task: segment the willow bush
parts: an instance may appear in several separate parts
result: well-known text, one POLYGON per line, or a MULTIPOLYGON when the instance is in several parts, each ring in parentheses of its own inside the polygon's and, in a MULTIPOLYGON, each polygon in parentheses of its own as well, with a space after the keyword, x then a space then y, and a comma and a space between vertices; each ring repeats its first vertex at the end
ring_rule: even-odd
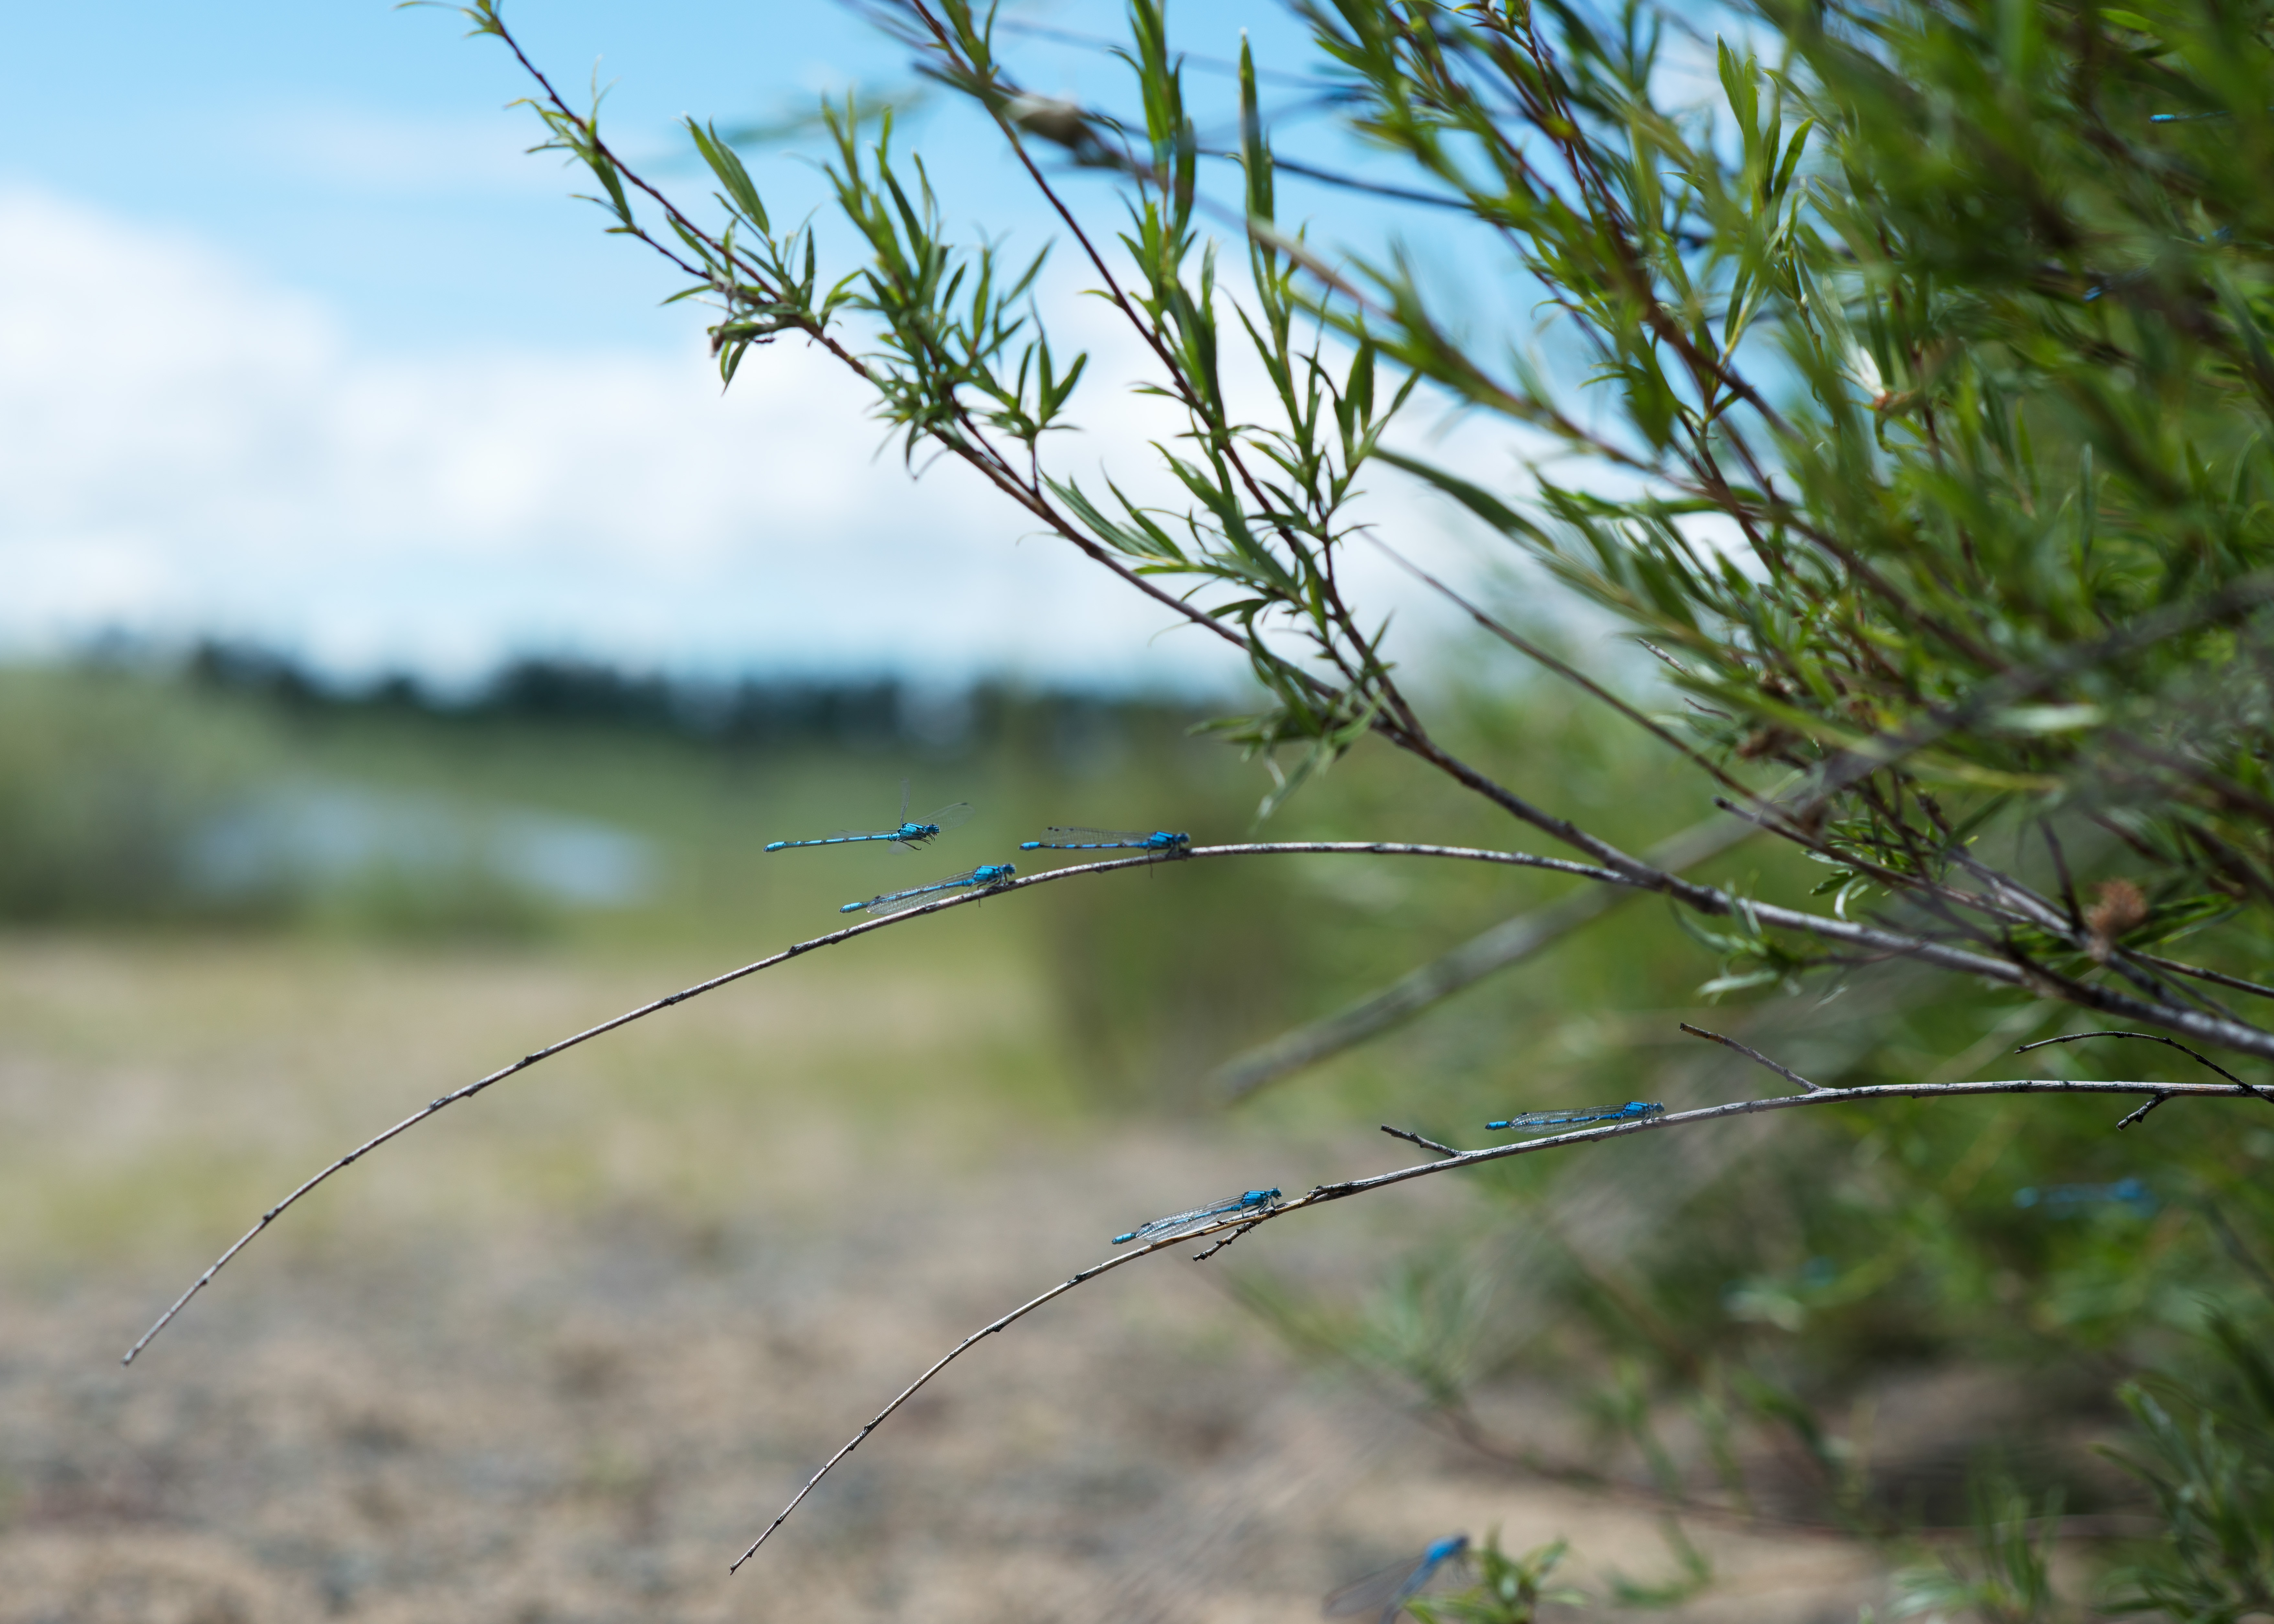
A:
MULTIPOLYGON (((1035 295, 1043 260, 950 230, 921 158, 851 101, 825 107, 832 230, 778 219, 758 172, 712 124, 687 125, 716 189, 680 196, 643 178, 524 55, 549 142, 588 168, 610 226, 666 259, 705 317, 727 380, 785 339, 820 346, 856 375, 907 459, 953 458, 1000 492, 1006 530, 1050 535, 1246 661, 1258 703, 1213 728, 1273 768, 1265 819, 1360 742, 1401 753, 1524 838, 1562 849, 1591 884, 1664 899, 1653 930, 1690 934, 1714 959, 1697 980, 1769 1035, 1787 992, 1854 999, 1853 1041, 1815 1051, 1813 1084, 1939 1086, 1974 1073, 2022 1037, 2098 1038, 2049 1055, 2069 1075, 2266 1079, 2274 789, 2269 775, 2274 373, 2274 95, 2265 4, 2188 0, 2120 9, 2062 0, 1746 0, 1717 14, 1517 1, 1313 0, 1305 72, 1374 155, 1364 176, 1302 173, 1413 200, 1412 233, 1366 242, 1283 207, 1275 141, 1243 44, 1237 147, 1204 140, 1163 6, 1133 0, 1120 50, 1140 118, 1035 94, 1016 75, 1008 31, 963 0, 877 0, 867 9, 930 79, 986 118, 1058 222, 1058 244, 1125 326, 1178 430, 1147 448, 1173 499, 1075 470, 1053 440, 1100 385, 1035 295), (1397 485, 1439 493, 1480 523, 1474 566, 1427 587, 1662 757, 1653 793, 1779 853, 1740 883, 1626 850, 1561 801, 1550 763, 1459 745, 1458 703, 1407 680, 1382 607, 1359 594, 1352 549, 1412 553, 1352 504, 1397 485), (1383 438, 1398 415, 1450 409, 1505 425, 1503 462, 1456 467, 1383 438), (1632 662, 1555 633, 1582 606, 1656 658, 1658 688, 1632 662), (1111 177, 1111 207, 1069 170, 1111 177)), ((2180 1372, 2127 1388, 2140 1440, 2130 1456, 2163 1526, 2112 1571, 2109 1605, 2179 1620, 2233 1620, 2274 1605, 2263 1536, 2264 1378, 2248 1326, 2265 1325, 2270 1095, 2166 1102, 2154 1093, 2121 1142, 2108 1110, 2020 1099, 1987 1121, 1929 1098, 1778 1119, 1742 1167, 1708 1156, 1611 1267, 1573 1248, 1550 1296, 1630 1358, 1600 1396, 1605 1423, 1635 1440, 1668 1505, 1754 1515, 1735 1432, 1780 1432, 1815 1467, 1803 1510, 1868 1538, 1901 1539, 1906 1521, 1823 1417, 1842 1369, 1938 1350, 2031 1358, 2081 1343, 2135 1374, 2150 1356, 2180 1372), (2149 1155, 2164 1219, 2120 1201, 2023 1212, 1984 1170, 2009 1148, 2025 1171, 2149 1155), (1718 1490, 1653 1445, 1653 1415, 1687 1404, 1718 1490)), ((1395 1380, 1420 1410, 1487 1447, 1447 1342, 1480 1312, 1454 1270, 1416 1267, 1356 1320, 1255 1283, 1250 1296, 1290 1334, 1395 1380)), ((1977 1479, 1979 1551, 1914 1570, 1903 1606, 2004 1620, 2070 1616, 2052 1580, 2037 1491, 1977 1479)), ((466 15, 522 55, 494 0, 466 15)), ((1553 1193, 1518 1180, 1501 1196, 1535 1216, 1553 1193)), ((1590 1094, 1653 1064, 1608 1057, 1590 1094)))

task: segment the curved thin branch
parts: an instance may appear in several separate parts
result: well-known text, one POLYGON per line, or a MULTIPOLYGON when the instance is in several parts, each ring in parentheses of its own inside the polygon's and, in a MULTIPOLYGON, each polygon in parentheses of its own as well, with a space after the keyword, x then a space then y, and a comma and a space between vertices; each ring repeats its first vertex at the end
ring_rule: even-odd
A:
POLYGON ((1687 1034, 1721 1045, 1743 1056, 1799 1086, 1808 1093, 1831 1093, 1836 1091, 1812 1081, 1747 1045, 1724 1034, 1694 1026, 1685 1021, 1679 1023, 1679 1028, 1687 1034))
POLYGON ((1079 1272, 970 1335, 908 1385, 816 1471, 765 1529, 729 1567, 729 1573, 737 1571, 777 1531, 817 1485, 875 1430, 966 1351, 987 1337, 1001 1332, 1031 1312, 1083 1283, 1164 1248, 1227 1229, 1245 1231, 1257 1222, 1252 1214, 1238 1215, 1209 1226, 1163 1237, 1141 1248, 1111 1258, 1079 1272))
MULTIPOLYGON (((2049 1037, 2022 1045, 2013 1052, 2019 1054, 2044 1047, 2098 1038, 2132 1039, 2158 1042, 2180 1050, 2221 1077, 2243 1086, 2252 1086, 2194 1049, 2172 1039, 2155 1034, 2111 1030, 2103 1030, 2049 1037)), ((2269 1097, 2261 1091, 2253 1089, 2263 1097, 2269 1097)))
MULTIPOLYGON (((2274 1094, 2246 1082, 2187 1045, 2157 1034, 2114 1030, 2105 1030, 2061 1035, 2033 1041, 2017 1048, 2015 1054, 2046 1046, 2098 1038, 2117 1038, 2153 1041, 2180 1050, 2211 1071, 2273 1104, 2274 1094)), ((2167 1093, 2156 1095, 2117 1124, 2119 1130, 2127 1129, 2148 1116, 2172 1096, 2167 1093)))
MULTIPOLYGON (((1735 897, 1720 890, 1681 881, 1625 857, 1628 872, 1532 853, 1418 843, 1314 841, 1238 844, 1191 848, 1174 857, 1143 855, 1060 867, 985 891, 949 897, 812 938, 655 1000, 538 1049, 433 1101, 327 1165, 267 1211, 179 1297, 122 1357, 127 1365, 251 1242, 282 1214, 329 1178, 440 1110, 561 1052, 681 1003, 802 955, 904 921, 1078 876, 1222 858, 1289 854, 1367 855, 1446 859, 1543 870, 1638 890, 1664 891, 1707 914, 1745 914, 1761 925, 1809 934, 1876 958, 1907 958, 2037 991, 2044 985, 2044 973, 1927 939, 1735 897)), ((2069 982, 2059 989, 2065 1000, 2172 1027, 2208 1042, 2274 1059, 2274 1034, 2232 1021, 2153 1004, 2096 988, 2069 982)), ((2237 1083, 2240 1092, 2274 1100, 2249 1086, 2237 1083)))
POLYGON ((729 1568, 735 1572, 766 1543, 825 1477, 895 1412, 971 1348, 1089 1281, 1176 1244, 1230 1230, 1243 1233, 1291 1214, 1442 1172, 1634 1133, 1647 1132, 1743 1115, 1841 1101, 1994 1094, 2074 1093, 2256 1098, 2248 1085, 2016 1079, 1942 1084, 1886 1085, 1845 1089, 1814 1087, 1814 1092, 1737 1101, 1584 1128, 1574 1132, 1462 1153, 1388 1127, 1383 1131, 1445 1153, 1437 1159, 1374 1177, 1322 1185, 1267 1211, 1231 1213, 1215 1223, 1166 1237, 1140 1250, 1116 1255, 1074 1274, 968 1336, 910 1383, 817 1470, 729 1568))
POLYGON ((1525 853, 1449 846, 1379 842, 1249 843, 1193 849, 1171 859, 1149 855, 1071 865, 1018 879, 993 890, 953 897, 853 925, 806 941, 648 1003, 534 1051, 435 1100, 322 1168, 266 1212, 173 1303, 125 1354, 121 1363, 129 1364, 226 1265, 285 1212, 329 1178, 443 1109, 538 1064, 609 1032, 802 955, 912 919, 1075 876, 1222 857, 1287 853, 1360 854, 1446 858, 1545 869, 1614 883, 1623 883, 1619 876, 1586 865, 1525 853))

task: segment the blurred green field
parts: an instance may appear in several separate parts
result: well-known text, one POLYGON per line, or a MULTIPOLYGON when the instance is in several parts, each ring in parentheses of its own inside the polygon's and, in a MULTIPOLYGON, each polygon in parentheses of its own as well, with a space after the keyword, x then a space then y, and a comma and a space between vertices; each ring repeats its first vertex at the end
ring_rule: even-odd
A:
MULTIPOLYGON (((839 904, 983 861, 1034 859, 1014 848, 1048 823, 1183 827, 1203 841, 1254 837, 1265 771, 1187 730, 1204 711, 1053 696, 994 695, 968 736, 945 745, 898 740, 744 744, 605 723, 468 718, 380 704, 287 704, 120 671, 0 673, 0 920, 21 928, 293 936, 294 939, 720 966, 832 928, 839 904), (521 883, 488 859, 498 849, 566 831, 629 849, 640 883, 598 905, 521 883), (919 808, 959 799, 978 805, 976 819, 925 853, 874 847, 764 854, 765 840, 892 821, 904 778, 919 808), (217 831, 236 855, 219 882, 200 872, 217 831)), ((1005 1000, 1030 1000, 1065 1088, 1100 1106, 1190 1108, 1200 1074, 1244 1046, 1322 1011, 1563 888, 1566 883, 1502 869, 1384 859, 1287 858, 1112 876, 959 914, 950 926, 882 933, 809 974, 884 985, 924 974, 945 955, 962 974, 998 978, 1005 1000)), ((1538 1011, 1657 1009, 1712 974, 1711 955, 1660 929, 1609 927, 1432 1021, 1432 1071, 1477 1071, 1538 1011)), ((1554 761, 1542 798, 1644 844, 1705 814, 1703 797, 1651 793, 1654 763, 1607 752, 1599 728, 1546 695, 1524 718, 1472 711, 1467 745, 1496 771, 1554 761)), ((1507 843, 1511 826, 1388 752, 1362 748, 1260 832, 1269 837, 1507 843)))

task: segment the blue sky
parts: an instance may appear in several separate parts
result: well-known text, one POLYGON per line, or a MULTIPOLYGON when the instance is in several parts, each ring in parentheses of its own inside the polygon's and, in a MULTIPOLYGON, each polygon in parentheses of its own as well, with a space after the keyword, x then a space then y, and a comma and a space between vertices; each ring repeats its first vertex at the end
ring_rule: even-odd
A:
MULTIPOLYGON (((11 20, 18 72, 0 117, 0 557, 13 588, 0 604, 0 650, 41 652, 102 630, 253 637, 349 674, 403 666, 462 680, 520 651, 568 652, 684 671, 899 671, 1119 684, 1222 673, 1213 657, 1092 568, 1035 537, 955 469, 912 483, 862 414, 863 400, 813 352, 776 345, 722 397, 689 308, 660 309, 668 272, 600 225, 555 157, 523 155, 538 133, 509 56, 449 12, 353 0, 203 7, 145 3, 37 8, 11 20)), ((698 188, 672 124, 682 111, 730 124, 779 116, 832 87, 906 83, 903 53, 847 11, 827 4, 521 3, 506 12, 533 55, 566 86, 606 81, 612 139, 663 179, 698 188)), ((954 219, 1037 244, 1048 222, 987 130, 946 109, 915 127, 954 219)), ((1099 352, 1087 400, 1091 462, 1119 456, 1147 421, 1124 392, 1136 364, 1066 261, 1045 287, 1045 309, 1099 352)), ((1282 10, 1262 4, 1171 13, 1189 49, 1231 55, 1245 21, 1264 61, 1304 67, 1299 34, 1282 10)), ((1116 69, 1092 53, 1028 37, 1014 56, 1032 88, 1117 106, 1116 69)), ((1286 182, 1293 207, 1331 207, 1346 243, 1415 222, 1286 182)), ((754 161, 764 184, 787 199, 818 197, 811 169, 779 152, 754 161)), ((1316 118, 1283 133, 1283 148, 1347 164, 1361 157, 1316 118)), ((1114 33, 1112 7, 1073 4, 1019 13, 1063 28, 1114 33)), ((1435 510, 1404 495, 1399 512, 1434 536, 1435 510)), ((1225 81, 1195 71, 1193 90, 1230 102, 1225 81)), ((1073 189, 1102 205, 1104 182, 1077 177, 1073 189)))

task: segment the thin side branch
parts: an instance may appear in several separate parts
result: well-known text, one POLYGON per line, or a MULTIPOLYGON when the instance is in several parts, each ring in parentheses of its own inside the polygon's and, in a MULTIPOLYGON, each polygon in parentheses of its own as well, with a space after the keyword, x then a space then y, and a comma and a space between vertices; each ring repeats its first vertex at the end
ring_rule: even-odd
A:
POLYGON ((2103 1030, 2060 1035, 2031 1041, 2017 1048, 2014 1052, 2018 1055, 2038 1048, 2098 1038, 2132 1039, 2158 1042, 2180 1050, 2220 1076, 2240 1086, 2250 1086, 2239 1078, 2187 1045, 2157 1034, 2115 1030, 2103 1030))
POLYGON ((1463 1154, 1454 1148, 1416 1133, 1382 1124, 1380 1131, 1388 1135, 1437 1153, 1442 1156, 1453 1156, 1463 1154))
POLYGON ((2202 966, 2195 966, 2152 954, 2134 951, 2130 955, 2143 962, 2174 974, 2197 979, 2263 997, 2274 998, 2274 988, 2202 966))
POLYGON ((1722 1034, 1681 1021, 1679 1027, 1684 1034, 1719 1044, 1742 1055, 1809 1092, 1831 1094, 1841 1092, 1813 1082, 1749 1046, 1722 1034))
POLYGON ((1750 1114, 1840 1101, 2024 1094, 2146 1094, 2161 1099, 2182 1095, 2206 1098, 2255 1097, 2255 1091, 2244 1085, 2015 1079, 1977 1082, 1882 1085, 1841 1090, 1804 1085, 1813 1092, 1726 1103, 1653 1116, 1632 1118, 1506 1145, 1459 1153, 1389 1127, 1382 1131, 1447 1154, 1434 1161, 1369 1177, 1317 1186, 1305 1195, 1264 1212, 1229 1214, 1214 1224, 1173 1235, 1085 1268, 976 1331, 933 1364, 864 1425, 812 1476, 730 1568, 737 1571, 781 1526, 821 1481, 890 1417, 971 1348, 1087 1282, 1183 1241, 1225 1231, 1243 1233, 1295 1213, 1446 1171, 1636 1133, 1654 1132, 1750 1114))
POLYGON ((2117 1131, 2121 1132, 2128 1129, 2143 1119, 2171 1097, 2165 1094, 2158 1094, 2134 1110, 2128 1113, 2115 1124, 2117 1131))
POLYGON ((468 1099, 530 1067, 609 1032, 794 959, 899 923, 1014 891, 1082 875, 1151 867, 1160 862, 1276 853, 1363 854, 1449 858, 1541 868, 1619 884, 1623 877, 1586 865, 1523 853, 1400 843, 1306 842, 1302 843, 1256 843, 1191 849, 1174 858, 1143 856, 1070 865, 1019 879, 991 891, 952 897, 857 924, 811 939, 659 998, 536 1050, 435 1100, 350 1150, 312 1176, 266 1212, 175 1301, 123 1357, 127 1365, 241 1252, 277 1218, 328 1179, 452 1104, 468 1099))
MULTIPOLYGON (((121 1359, 127 1365, 247 1245, 282 1214, 337 1173, 440 1111, 555 1055, 689 999, 803 955, 892 925, 1038 885, 1081 876, 1221 858, 1288 854, 1376 855, 1446 859, 1540 869, 1622 887, 1668 891, 1703 912, 1724 915, 1738 913, 1741 904, 1723 891, 1654 874, 1629 857, 1623 861, 1640 875, 1532 853, 1415 843, 1375 841, 1248 843, 1191 848, 1174 857, 1148 855, 1071 865, 1022 877, 988 891, 949 897, 815 937, 653 1001, 537 1050, 434 1101, 357 1147, 313 1175, 265 1213, 159 1317, 121 1359)), ((1745 901, 1742 911, 1760 924, 1811 934, 1877 958, 1907 958, 2041 991, 2043 973, 1934 942, 1763 903, 1745 901)), ((2066 1000, 2169 1026, 2215 1043, 2274 1059, 2274 1033, 2215 1017, 2150 1004, 2105 989, 2071 985, 2057 989, 2066 1000)), ((2274 1103, 2274 1096, 2238 1082, 2240 1091, 2274 1103)))
MULTIPOLYGON (((2017 1055, 2040 1047, 2097 1038, 2133 1039, 2157 1042, 2180 1050, 2210 1070, 2270 1103, 2274 1103, 2274 1094, 2243 1080, 2187 1045, 2158 1034, 2116 1030, 2105 1030, 2055 1036, 2022 1045, 2014 1051, 2017 1055)), ((2160 1106, 2169 1095, 2158 1094, 2117 1123, 2119 1131, 2129 1128, 2160 1106)))
POLYGON ((1031 1312, 1090 1280, 1193 1238, 1228 1230, 1244 1231, 1260 1222, 1253 1214, 1239 1214, 1207 1226, 1163 1237, 1146 1245, 1111 1258, 1079 1272, 970 1335, 926 1370, 870 1419, 809 1479, 767 1527, 730 1566, 730 1573, 737 1571, 778 1530, 814 1488, 874 1431, 940 1373, 978 1342, 1005 1329, 1031 1312))

